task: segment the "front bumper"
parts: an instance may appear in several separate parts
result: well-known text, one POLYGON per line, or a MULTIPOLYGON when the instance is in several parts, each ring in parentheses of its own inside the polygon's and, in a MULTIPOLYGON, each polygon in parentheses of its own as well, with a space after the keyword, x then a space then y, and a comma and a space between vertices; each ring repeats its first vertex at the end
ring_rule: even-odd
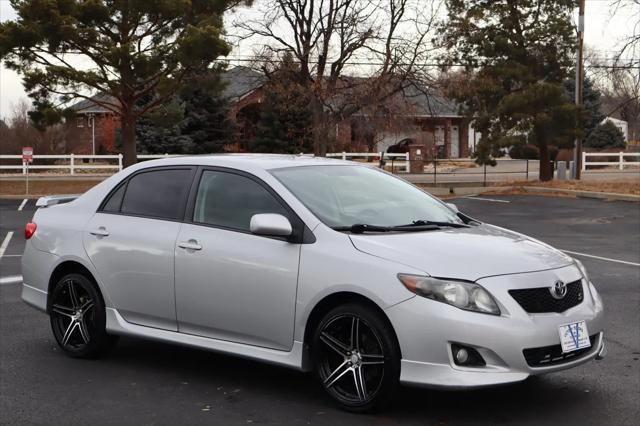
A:
POLYGON ((492 293, 500 306, 502 314, 498 316, 464 311, 449 305, 417 296, 390 308, 386 312, 397 334, 403 358, 401 364, 401 382, 407 384, 438 387, 461 388, 488 386, 521 381, 530 376, 567 369, 604 355, 603 311, 602 304, 598 296, 593 297, 587 283, 583 280, 584 299, 580 304, 561 313, 529 314, 508 293, 508 289, 539 287, 544 283, 553 283, 559 279, 568 282, 580 279, 579 271, 572 266, 548 271, 487 278, 477 281, 492 293), (571 359, 552 365, 531 367, 523 355, 523 349, 537 348, 560 344, 558 326, 576 321, 585 321, 590 335, 595 337, 590 349, 571 359), (481 367, 465 367, 454 364, 451 348, 453 343, 469 346, 477 350, 487 364, 481 367))

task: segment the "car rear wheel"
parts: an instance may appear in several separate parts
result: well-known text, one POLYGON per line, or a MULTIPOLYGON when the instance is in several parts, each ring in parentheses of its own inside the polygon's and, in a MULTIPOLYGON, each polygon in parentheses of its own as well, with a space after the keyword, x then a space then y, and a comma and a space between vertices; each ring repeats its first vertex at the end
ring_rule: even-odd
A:
POLYGON ((400 353, 395 336, 388 322, 375 310, 363 305, 355 304, 348 304, 333 309, 323 317, 315 331, 312 343, 312 353, 315 371, 326 392, 346 410, 357 412, 365 412, 376 408, 388 402, 399 382, 400 364, 400 353))
POLYGON ((54 336, 58 344, 67 355, 80 358, 88 358, 100 356, 110 349, 117 342, 117 336, 107 334, 105 327, 106 319, 104 302, 94 283, 84 275, 73 273, 63 277, 57 282, 52 291, 50 309, 50 322, 54 336))

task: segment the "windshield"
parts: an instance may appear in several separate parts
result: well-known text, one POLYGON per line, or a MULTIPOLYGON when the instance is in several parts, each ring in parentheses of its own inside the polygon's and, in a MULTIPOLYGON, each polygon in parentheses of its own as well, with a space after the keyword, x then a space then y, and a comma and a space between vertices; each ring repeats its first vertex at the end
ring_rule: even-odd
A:
POLYGON ((440 202, 416 187, 398 178, 373 168, 354 165, 309 166, 275 169, 270 172, 284 185, 310 210, 324 223, 333 228, 349 227, 355 224, 369 224, 381 226, 397 226, 411 224, 417 221, 432 221, 462 223, 455 213, 440 202))

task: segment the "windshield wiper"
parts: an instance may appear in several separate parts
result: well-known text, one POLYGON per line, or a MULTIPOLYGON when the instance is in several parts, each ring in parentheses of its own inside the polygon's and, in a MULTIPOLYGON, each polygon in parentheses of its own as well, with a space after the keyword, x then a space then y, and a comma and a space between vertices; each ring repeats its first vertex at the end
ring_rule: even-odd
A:
POLYGON ((440 227, 466 228, 470 228, 470 225, 460 223, 452 222, 435 221, 425 220, 417 220, 412 222, 412 224, 404 225, 402 226, 421 226, 432 225, 440 227))
POLYGON ((396 226, 382 226, 367 224, 354 224, 350 226, 341 226, 333 227, 334 230, 343 232, 347 231, 356 234, 361 234, 367 232, 416 232, 441 229, 437 224, 415 224, 396 226))

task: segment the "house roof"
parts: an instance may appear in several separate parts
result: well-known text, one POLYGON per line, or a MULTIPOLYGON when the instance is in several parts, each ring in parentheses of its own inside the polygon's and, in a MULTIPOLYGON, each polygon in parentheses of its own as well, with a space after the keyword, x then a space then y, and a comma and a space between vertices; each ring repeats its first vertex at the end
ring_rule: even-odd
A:
POLYGON ((236 101, 259 88, 266 82, 266 78, 263 74, 249 68, 242 66, 237 66, 226 71, 221 78, 224 83, 226 83, 222 93, 222 97, 231 101, 236 101))
POLYGON ((433 90, 420 88, 413 84, 404 90, 404 100, 409 105, 411 110, 416 111, 411 115, 419 115, 441 117, 461 117, 459 104, 453 100, 445 97, 433 90))
POLYGON ((118 100, 114 97, 110 95, 106 94, 96 94, 90 99, 84 99, 70 106, 70 109, 74 110, 76 114, 87 114, 110 113, 114 112, 95 102, 102 102, 114 104, 118 105, 118 100))
POLYGON ((601 124, 603 124, 607 121, 610 121, 614 123, 614 124, 627 125, 628 123, 627 121, 623 120, 613 117, 610 116, 605 118, 601 121, 601 124))
MULTIPOLYGON (((443 96, 431 89, 424 89, 415 84, 407 87, 400 93, 390 99, 390 103, 395 104, 402 114, 419 116, 442 117, 460 117, 459 106, 456 102, 443 96)), ((225 85, 221 96, 231 102, 236 102, 263 86, 267 80, 263 74, 250 68, 242 66, 236 66, 224 72, 221 78, 225 85)), ((88 99, 84 99, 69 107, 77 113, 83 114, 96 113, 110 113, 110 110, 88 99)), ((112 96, 104 94, 97 94, 91 98, 105 102, 117 104, 117 99, 112 96)), ((352 97, 343 95, 331 100, 332 103, 350 102, 352 97)), ((365 80, 357 77, 351 77, 350 80, 365 80)), ((366 110, 361 113, 366 114, 366 110)))

